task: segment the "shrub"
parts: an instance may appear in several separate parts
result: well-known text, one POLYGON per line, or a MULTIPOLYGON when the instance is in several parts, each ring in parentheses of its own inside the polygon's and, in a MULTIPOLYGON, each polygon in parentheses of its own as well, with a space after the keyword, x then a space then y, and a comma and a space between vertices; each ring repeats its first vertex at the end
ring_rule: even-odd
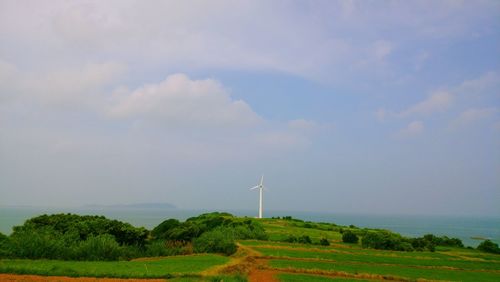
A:
POLYGON ((77 257, 78 259, 89 260, 118 260, 122 254, 122 250, 120 246, 112 235, 106 234, 102 234, 104 235, 91 236, 87 238, 87 240, 81 242, 78 248, 77 257))
POLYGON ((379 232, 372 232, 366 233, 362 239, 362 247, 366 248, 370 248, 386 250, 407 251, 412 251, 413 249, 412 245, 404 238, 398 234, 393 233, 385 231, 379 232))
POLYGON ((427 234, 422 237, 425 241, 426 241, 436 246, 441 246, 460 247, 464 247, 463 243, 460 239, 456 238, 450 238, 446 236, 439 237, 432 234, 427 234))
POLYGON ((237 249, 234 239, 230 233, 223 229, 214 229, 214 230, 203 233, 200 237, 193 240, 193 246, 194 252, 199 253, 222 253, 228 255, 235 253, 237 249))
POLYGON ((178 241, 171 241, 157 240, 149 243, 146 247, 144 255, 149 257, 162 256, 169 256, 189 254, 192 253, 192 249, 190 252, 190 247, 186 247, 189 245, 184 242, 178 241))
POLYGON ((430 241, 425 238, 425 236, 421 238, 414 238, 410 239, 411 244, 414 249, 418 251, 423 251, 426 249, 434 252, 435 246, 433 242, 434 241, 430 241))
POLYGON ((9 252, 7 248, 8 248, 9 241, 9 237, 5 235, 2 233, 0 233, 0 258, 7 257, 9 256, 9 252))
POLYGON ((41 258, 54 259, 63 258, 67 256, 70 256, 73 249, 71 245, 66 245, 64 238, 60 233, 54 231, 49 228, 44 228, 36 231, 32 230, 25 230, 19 231, 11 235, 7 245, 7 251, 10 256, 18 258, 40 259, 41 258))
POLYGON ((289 243, 293 243, 297 242, 297 237, 293 236, 294 235, 289 235, 289 236, 281 241, 289 243))
POLYGON ((268 238, 267 234, 265 232, 264 228, 259 224, 252 221, 251 221, 238 225, 233 225, 233 227, 227 227, 228 231, 232 232, 233 235, 235 239, 248 239, 267 240, 268 238))
POLYGON ((178 227, 181 223, 176 219, 167 219, 154 228, 151 232, 151 235, 155 238, 164 238, 162 239, 168 238, 168 232, 174 228, 178 227))
POLYGON ((119 244, 132 245, 144 245, 149 232, 142 227, 138 228, 134 227, 128 223, 121 222, 121 221, 108 219, 103 216, 83 216, 67 213, 69 214, 63 214, 43 215, 32 218, 28 220, 21 226, 15 226, 13 234, 27 230, 38 230, 48 228, 53 230, 61 234, 70 233, 74 233, 78 234, 80 240, 84 240, 91 236, 95 236, 103 234, 108 234, 113 235, 119 244))
POLYGON ((330 243, 327 238, 322 238, 320 241, 320 245, 325 246, 329 246, 330 244, 330 243))
POLYGON ((345 230, 344 232, 343 230, 342 241, 345 243, 358 243, 359 239, 357 235, 353 232, 349 230, 345 230))
POLYGON ((146 246, 146 253, 145 251, 146 256, 166 256, 171 255, 171 254, 167 248, 166 243, 165 241, 161 240, 156 240, 158 241, 149 242, 151 243, 146 246))
POLYGON ((156 238, 161 238, 171 240, 189 242, 203 234, 205 232, 218 228, 227 228, 231 233, 235 239, 250 239, 267 240, 268 237, 264 229, 260 223, 254 220, 248 219, 242 220, 235 218, 230 214, 226 213, 211 213, 203 214, 197 217, 190 218, 181 224, 176 220, 167 220, 153 229, 152 235, 156 238))
POLYGON ((298 243, 307 244, 312 244, 311 238, 307 235, 305 235, 298 237, 297 240, 298 243))
POLYGON ((485 240, 478 245, 477 249, 484 252, 492 253, 496 254, 500 254, 500 249, 498 245, 490 240, 485 240))

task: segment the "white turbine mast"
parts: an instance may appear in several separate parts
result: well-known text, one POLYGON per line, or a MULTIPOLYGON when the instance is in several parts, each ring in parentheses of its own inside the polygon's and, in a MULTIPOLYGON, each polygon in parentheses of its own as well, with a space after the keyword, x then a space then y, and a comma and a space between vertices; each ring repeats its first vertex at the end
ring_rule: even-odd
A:
POLYGON ((263 184, 263 180, 264 176, 262 175, 261 177, 260 184, 251 188, 250 189, 250 190, 259 189, 259 214, 258 218, 262 218, 263 216, 263 191, 264 187, 263 184))

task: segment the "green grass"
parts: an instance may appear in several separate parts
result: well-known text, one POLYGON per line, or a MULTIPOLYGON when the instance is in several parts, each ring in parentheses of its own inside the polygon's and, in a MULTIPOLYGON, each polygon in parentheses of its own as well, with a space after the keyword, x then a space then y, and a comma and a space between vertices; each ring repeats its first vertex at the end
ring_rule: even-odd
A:
POLYGON ((329 252, 320 252, 296 250, 261 248, 257 247, 255 249, 264 255, 278 257, 307 258, 331 260, 339 262, 355 262, 366 263, 389 264, 408 266, 428 266, 453 267, 462 269, 481 270, 500 270, 500 264, 498 263, 487 261, 472 261, 452 259, 447 260, 434 258, 400 257, 378 256, 362 254, 349 254, 329 252))
POLYGON ((164 258, 158 260, 146 261, 115 261, 111 262, 79 261, 39 260, 0 260, 0 273, 29 274, 80 277, 78 276, 95 277, 137 278, 168 278, 188 274, 194 274, 213 266, 226 263, 230 258, 217 255, 194 255, 192 256, 180 256, 164 258))
POLYGON ((328 230, 331 226, 324 224, 315 224, 313 228, 307 228, 295 226, 293 225, 296 223, 283 220, 277 220, 267 219, 262 222, 265 229, 269 236, 269 239, 273 241, 279 241, 283 240, 287 238, 291 235, 298 237, 299 236, 308 235, 314 241, 318 241, 322 238, 326 238, 332 241, 341 241, 342 235, 338 231, 328 230))
POLYGON ((269 266, 277 268, 292 268, 299 269, 322 270, 330 271, 345 272, 353 274, 376 274, 386 276, 400 277, 404 278, 415 279, 421 278, 439 280, 468 281, 500 281, 500 273, 473 271, 460 271, 445 269, 435 269, 429 268, 425 269, 421 268, 370 264, 361 264, 335 263, 316 261, 279 260, 269 260, 269 266))
MULTIPOLYGON (((408 252, 392 251, 368 249, 364 249, 357 245, 341 243, 336 243, 330 246, 326 246, 306 244, 290 243, 279 242, 263 241, 249 240, 247 241, 240 241, 239 243, 245 246, 256 247, 265 247, 269 246, 276 247, 283 247, 293 249, 304 248, 313 251, 317 250, 334 252, 337 251, 344 253, 348 253, 364 255, 385 256, 393 257, 395 256, 400 257, 431 258, 439 258, 448 259, 453 258, 450 254, 434 252, 408 252)), ((479 255, 478 251, 472 250, 476 255, 479 255)), ((468 256, 469 253, 463 253, 468 256)))
POLYGON ((358 282, 371 281, 369 280, 351 279, 347 278, 335 277, 330 277, 314 275, 300 274, 293 274, 284 273, 277 275, 277 276, 280 281, 289 282, 327 282, 331 281, 346 282, 358 282))
POLYGON ((191 276, 187 276, 170 279, 167 280, 170 282, 198 282, 202 281, 203 282, 247 282, 247 281, 246 277, 239 275, 220 275, 216 276, 204 277, 198 275, 195 275, 191 276))

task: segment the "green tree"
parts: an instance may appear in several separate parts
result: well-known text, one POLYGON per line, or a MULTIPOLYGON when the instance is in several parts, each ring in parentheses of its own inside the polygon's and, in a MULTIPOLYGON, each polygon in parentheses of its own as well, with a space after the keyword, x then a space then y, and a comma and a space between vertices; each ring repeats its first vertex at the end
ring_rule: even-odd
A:
POLYGON ((492 253, 496 254, 500 254, 500 249, 498 245, 490 240, 485 240, 478 245, 477 249, 484 252, 492 253))
POLYGON ((230 232, 224 228, 219 228, 203 233, 200 237, 193 240, 193 248, 194 252, 199 253, 220 253, 230 255, 236 252, 237 247, 232 236, 230 232))
POLYGON ((342 241, 345 243, 358 243, 359 239, 357 235, 353 232, 349 230, 345 230, 343 233, 342 237, 342 241))

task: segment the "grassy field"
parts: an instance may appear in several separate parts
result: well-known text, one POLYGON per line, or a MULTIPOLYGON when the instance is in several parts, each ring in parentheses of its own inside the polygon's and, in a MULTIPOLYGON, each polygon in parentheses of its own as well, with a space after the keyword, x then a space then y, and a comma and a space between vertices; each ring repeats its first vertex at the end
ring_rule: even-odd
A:
POLYGON ((262 219, 262 223, 269 237, 270 241, 246 240, 239 241, 239 251, 232 256, 208 255, 179 256, 131 261, 99 262, 42 260, 14 260, 8 259, 0 260, 0 273, 7 273, 99 277, 136 278, 167 278, 171 281, 227 281, 233 282, 254 281, 265 281, 272 277, 280 281, 360 281, 389 280, 414 281, 420 279, 450 281, 500 281, 500 255, 488 254, 472 249, 453 247, 437 247, 435 252, 423 251, 404 252, 361 248, 360 244, 348 244, 341 242, 340 228, 347 231, 349 227, 339 227, 331 224, 302 222, 294 220, 272 219, 262 219), (306 236, 311 237, 313 244, 277 242, 291 236, 306 236), (323 238, 327 238, 331 244, 326 246, 316 244, 323 238))
POLYGON ((176 256, 154 260, 136 261, 118 261, 106 262, 76 261, 40 260, 0 260, 0 273, 6 273, 29 274, 80 277, 78 276, 95 277, 138 278, 169 278, 182 275, 191 274, 195 274, 210 267, 226 263, 230 258, 217 255, 194 255, 190 256, 176 256))
POLYGON ((360 282, 371 281, 369 280, 357 279, 353 279, 337 277, 331 277, 315 275, 297 274, 282 273, 277 276, 281 281, 294 282, 360 282))
MULTIPOLYGON (((333 252, 357 255, 384 256, 392 257, 394 256, 401 257, 434 258, 441 258, 450 259, 454 253, 450 252, 403 252, 379 250, 367 249, 363 249, 358 245, 339 243, 332 244, 331 246, 325 246, 305 244, 262 241, 244 241, 240 243, 246 246, 250 246, 256 249, 261 248, 274 248, 278 249, 281 248, 294 250, 306 250, 316 252, 333 252)), ((473 257, 481 255, 476 251, 462 252, 461 255, 473 257)), ((489 260, 495 261, 494 257, 489 260)), ((459 255, 457 252, 456 255, 459 255)))
POLYGON ((241 245, 251 248, 261 254, 267 268, 279 272, 276 276, 280 281, 341 281, 386 280, 397 279, 410 281, 420 279, 454 281, 500 281, 500 256, 463 248, 438 247, 435 252, 404 252, 368 249, 361 248, 360 244, 346 244, 341 242, 341 234, 338 226, 326 224, 318 224, 284 220, 272 220, 268 219, 263 221, 271 241, 257 241, 253 240, 240 242, 241 245), (331 242, 331 246, 322 246, 315 244, 304 244, 278 242, 292 235, 296 237, 306 235, 310 237, 314 243, 318 242, 322 238, 326 238, 331 242))
POLYGON ((307 228, 296 226, 297 225, 302 225, 304 224, 284 220, 272 219, 265 219, 262 221, 271 241, 280 241, 286 239, 289 235, 297 236, 308 235, 314 241, 318 241, 322 238, 326 238, 332 241, 341 241, 341 235, 338 231, 332 230, 332 226, 328 224, 316 224, 312 226, 317 228, 307 228))
POLYGON ((447 260, 434 258, 432 259, 424 258, 391 256, 393 257, 381 256, 337 253, 335 252, 319 252, 284 249, 263 248, 254 248, 265 256, 298 258, 305 258, 323 260, 330 260, 338 262, 352 262, 378 264, 390 264, 402 266, 413 266, 444 267, 449 267, 467 270, 496 270, 500 269, 500 264, 496 262, 484 261, 472 261, 452 259, 451 258, 447 260))
POLYGON ((369 276, 374 274, 384 276, 388 279, 395 277, 411 279, 416 279, 421 278, 433 280, 460 281, 500 281, 500 273, 477 271, 453 270, 449 269, 427 268, 425 269, 414 266, 412 267, 396 265, 364 264, 341 263, 337 263, 317 261, 283 260, 269 260, 269 266, 285 270, 293 269, 306 270, 319 270, 328 271, 333 273, 338 272, 342 272, 349 273, 354 275, 359 274, 365 274, 369 276))

